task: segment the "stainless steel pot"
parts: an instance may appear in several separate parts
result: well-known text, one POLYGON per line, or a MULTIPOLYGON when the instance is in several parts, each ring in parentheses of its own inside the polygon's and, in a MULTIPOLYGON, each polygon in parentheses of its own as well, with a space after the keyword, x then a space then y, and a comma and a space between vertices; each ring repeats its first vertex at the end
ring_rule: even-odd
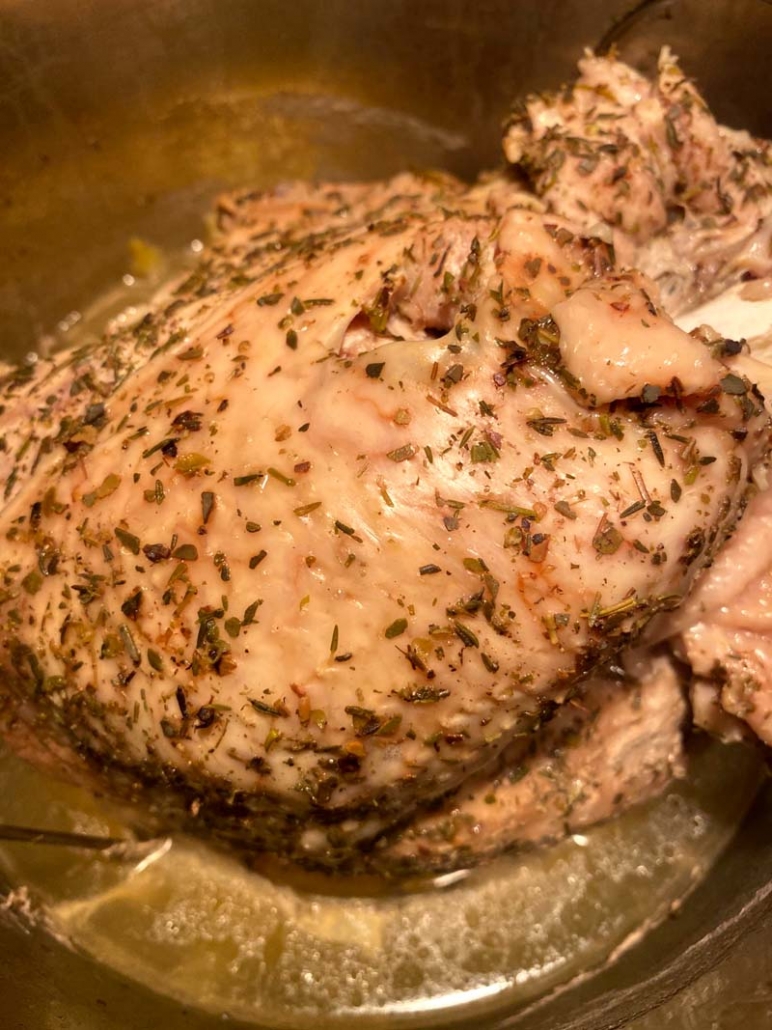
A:
MULTIPOLYGON (((499 124, 513 95, 567 79, 583 46, 618 37, 625 57, 646 67, 663 43, 670 42, 699 81, 721 119, 772 136, 769 60, 772 41, 772 7, 767 0, 652 0, 633 10, 630 0, 542 0, 538 5, 520 0, 293 0, 4 0, 0 0, 0 336, 3 356, 20 356, 64 317, 99 294, 125 271, 127 238, 137 235, 173 247, 195 236, 208 200, 224 186, 301 176, 378 177, 409 165, 436 165, 466 176, 498 162, 499 124)), ((772 790, 765 789, 729 851, 678 913, 610 968, 523 1013, 502 1013, 495 1025, 521 1028, 706 1028, 758 1030, 772 1025, 772 846, 772 790)), ((11 1030, 182 1030, 209 1030, 223 1022, 156 997, 57 944, 41 930, 0 917, 0 1025, 11 1030)))

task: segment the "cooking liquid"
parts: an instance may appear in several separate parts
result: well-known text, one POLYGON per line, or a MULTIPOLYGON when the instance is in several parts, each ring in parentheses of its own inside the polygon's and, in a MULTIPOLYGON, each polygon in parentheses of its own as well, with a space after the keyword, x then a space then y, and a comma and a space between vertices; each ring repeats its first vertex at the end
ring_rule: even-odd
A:
MULTIPOLYGON (((701 742, 692 756, 689 776, 658 799, 552 847, 503 857, 477 871, 365 894, 356 885, 320 877, 277 878, 250 871, 236 861, 189 840, 176 840, 135 863, 70 849, 28 844, 2 844, 0 867, 12 884, 25 885, 54 932, 124 976, 189 1005, 274 1027, 323 1027, 448 1026, 455 1017, 523 1004, 603 962, 626 941, 666 916, 704 875, 734 833, 759 782, 759 760, 750 749, 701 742)), ((85 791, 55 782, 4 751, 0 756, 0 820, 95 834, 124 835, 125 827, 85 791)))

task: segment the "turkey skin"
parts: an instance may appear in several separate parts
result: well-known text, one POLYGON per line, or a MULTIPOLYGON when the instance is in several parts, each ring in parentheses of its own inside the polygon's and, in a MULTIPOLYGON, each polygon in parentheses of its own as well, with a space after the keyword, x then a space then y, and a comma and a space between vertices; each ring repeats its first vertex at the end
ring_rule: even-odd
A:
MULTIPOLYGON (((629 798, 648 796, 680 767, 681 689, 664 669, 646 730, 621 663, 653 616, 676 609, 734 528, 769 440, 769 419, 740 347, 706 330, 682 333, 661 306, 656 283, 617 260, 609 233, 560 216, 505 174, 469 187, 443 176, 404 175, 376 185, 294 185, 222 198, 217 235, 194 272, 163 289, 135 325, 113 327, 100 343, 4 371, 0 399, 0 722, 11 747, 53 771, 135 804, 163 824, 325 868, 418 867, 474 861, 474 845, 432 847, 438 810, 468 796, 472 812, 527 751, 538 766, 573 738, 592 769, 574 826, 618 808, 602 777, 598 755, 615 756, 608 774, 636 785, 629 798)), ((506 790, 496 823, 495 848, 558 834, 567 825, 565 805, 528 830, 529 797, 521 803, 506 790)))

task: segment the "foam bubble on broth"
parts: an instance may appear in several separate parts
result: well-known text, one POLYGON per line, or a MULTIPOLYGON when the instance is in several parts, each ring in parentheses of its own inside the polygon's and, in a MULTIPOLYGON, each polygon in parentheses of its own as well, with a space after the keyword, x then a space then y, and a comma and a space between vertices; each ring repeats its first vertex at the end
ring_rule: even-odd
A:
MULTIPOLYGON (((178 840, 168 852, 139 870, 82 853, 17 845, 3 845, 0 857, 14 883, 25 883, 43 905, 53 928, 96 959, 140 983, 192 1005, 273 1026, 316 1027, 322 1015, 326 1026, 426 1025, 460 1011, 483 1010, 525 1002, 595 966, 654 919, 663 917, 706 873, 742 818, 736 798, 751 798, 758 780, 758 761, 750 751, 711 744, 693 758, 691 776, 660 799, 551 848, 502 858, 448 886, 366 897, 338 896, 274 881, 196 843, 178 840)), ((0 763, 0 818, 51 821, 92 832, 120 832, 113 815, 76 788, 56 784, 7 755, 0 763)))

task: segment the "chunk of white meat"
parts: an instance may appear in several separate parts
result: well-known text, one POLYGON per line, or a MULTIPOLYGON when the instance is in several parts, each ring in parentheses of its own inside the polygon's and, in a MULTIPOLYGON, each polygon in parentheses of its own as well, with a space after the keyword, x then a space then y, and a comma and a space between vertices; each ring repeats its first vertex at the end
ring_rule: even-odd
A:
MULTIPOLYGON (((568 697, 585 675, 635 641, 653 614, 676 606, 728 532, 744 500, 750 470, 768 444, 768 419, 752 386, 709 341, 683 337, 686 357, 663 389, 633 391, 624 370, 604 370, 604 405, 584 388, 566 305, 588 279, 611 336, 638 333, 645 281, 624 278, 627 311, 614 308, 620 278, 602 241, 504 198, 501 183, 485 188, 402 176, 389 185, 284 189, 271 196, 240 195, 223 203, 225 230, 190 276, 165 290, 135 327, 116 329, 100 344, 8 372, 2 382, 0 471, 6 483, 0 521, 0 716, 6 737, 71 776, 156 810, 166 822, 329 866, 463 784, 568 697)), ((675 330, 659 315, 647 356, 649 364, 667 365, 675 330)))
POLYGON ((702 394, 709 391, 722 376, 720 365, 701 339, 689 335, 658 313, 645 289, 639 283, 639 276, 589 281, 555 306, 553 316, 560 331, 560 349, 565 366, 596 404, 609 404, 623 396, 640 397, 643 384, 663 392, 670 390, 675 380, 682 394, 702 394))
POLYGON ((682 731, 688 713, 683 690, 672 664, 665 656, 646 653, 638 658, 640 678, 629 681, 607 678, 593 679, 530 738, 513 741, 491 772, 476 775, 436 811, 418 817, 395 839, 385 839, 374 849, 371 861, 375 867, 438 870, 463 862, 469 865, 506 850, 558 840, 658 795, 672 780, 685 774, 686 764, 682 731))
MULTIPOLYGON (((755 473, 758 489, 732 538, 698 582, 695 590, 678 614, 649 628, 661 636, 676 635, 676 648, 692 669, 691 698, 694 722, 699 727, 728 741, 757 737, 768 744, 772 743, 770 716, 772 688, 772 559, 767 542, 772 534, 772 493, 767 466, 760 466, 755 473)), ((679 319, 684 329, 709 322, 724 329, 728 336, 751 339, 752 354, 744 345, 736 360, 747 376, 760 385, 766 395, 772 394, 772 368, 767 360, 758 360, 756 353, 765 357, 772 318, 768 286, 764 281, 737 286, 679 319)))
POLYGON ((717 727, 719 735, 733 737, 740 728, 714 710, 717 702, 723 713, 746 724, 754 734, 767 744, 772 744, 772 561, 768 543, 772 536, 772 491, 766 489, 752 500, 736 533, 720 553, 680 613, 675 628, 682 628, 680 649, 700 681, 696 708, 698 721, 709 728, 717 727))
POLYGON ((555 94, 531 96, 513 116, 504 141, 506 157, 522 171, 548 209, 600 233, 599 221, 613 227, 621 264, 640 268, 658 283, 662 298, 671 313, 681 312, 745 274, 766 275, 772 270, 772 163, 769 143, 718 125, 691 81, 685 76, 667 48, 660 55, 658 79, 651 81, 620 61, 587 53, 580 63, 580 76, 574 85, 555 94))

